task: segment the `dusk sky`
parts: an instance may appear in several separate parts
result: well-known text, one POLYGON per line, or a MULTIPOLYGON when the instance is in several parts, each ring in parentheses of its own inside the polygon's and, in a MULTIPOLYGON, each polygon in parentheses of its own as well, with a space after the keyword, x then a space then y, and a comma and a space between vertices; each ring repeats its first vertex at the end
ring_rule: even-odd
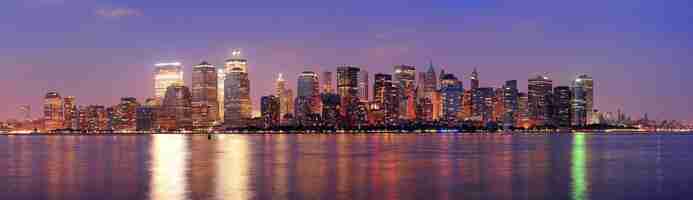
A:
MULTIPOLYGON (((461 77, 478 67, 482 86, 498 87, 506 80, 519 79, 521 92, 527 91, 527 79, 534 74, 547 72, 554 81, 554 85, 568 85, 577 72, 593 75, 595 86, 595 109, 615 112, 618 107, 637 118, 647 111, 651 118, 693 120, 693 39, 693 4, 690 0, 642 1, 638 0, 582 1, 529 0, 517 1, 465 0, 428 1, 356 0, 341 1, 303 0, 284 1, 188 0, 1 0, 0 5, 0 106, 0 120, 19 117, 19 105, 26 104, 32 105, 34 118, 40 115, 44 93, 54 89, 64 96, 75 95, 79 105, 100 104, 111 105, 117 103, 120 97, 132 96, 142 100, 153 95, 152 71, 156 62, 180 61, 185 65, 186 85, 190 84, 191 66, 204 60, 218 66, 229 56, 232 49, 240 48, 248 60, 254 110, 259 109, 259 97, 273 92, 273 83, 277 73, 284 73, 293 89, 299 72, 306 70, 334 70, 338 64, 354 64, 373 73, 391 73, 394 64, 412 64, 424 71, 430 58, 436 66, 461 77)), ((465 78, 464 87, 469 88, 469 81, 465 78)))

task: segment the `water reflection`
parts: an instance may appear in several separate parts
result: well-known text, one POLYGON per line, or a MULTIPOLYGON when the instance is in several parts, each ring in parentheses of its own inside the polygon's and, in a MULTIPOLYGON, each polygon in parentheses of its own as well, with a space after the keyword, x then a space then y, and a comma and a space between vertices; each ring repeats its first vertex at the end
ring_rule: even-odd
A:
POLYGON ((203 135, 99 136, 16 136, 0 137, 0 161, 0 195, 0 199, 230 199, 238 200, 255 199, 543 199, 607 199, 611 197, 621 197, 629 199, 669 199, 690 194, 687 185, 693 177, 689 169, 693 159, 690 155, 693 137, 563 135, 554 136, 462 135, 455 134, 425 135, 224 135, 210 141, 203 135))
POLYGON ((577 134, 573 136, 572 150, 571 154, 572 158, 571 165, 572 189, 572 200, 585 200, 589 199, 587 191, 588 190, 587 169, 586 163, 587 159, 587 148, 585 142, 585 134, 577 134))
POLYGON ((151 174, 152 177, 150 185, 151 190, 149 199, 158 200, 177 200, 188 199, 187 194, 188 187, 187 185, 188 181, 186 176, 188 157, 188 142, 185 135, 155 135, 151 137, 152 141, 150 153, 152 155, 151 174))

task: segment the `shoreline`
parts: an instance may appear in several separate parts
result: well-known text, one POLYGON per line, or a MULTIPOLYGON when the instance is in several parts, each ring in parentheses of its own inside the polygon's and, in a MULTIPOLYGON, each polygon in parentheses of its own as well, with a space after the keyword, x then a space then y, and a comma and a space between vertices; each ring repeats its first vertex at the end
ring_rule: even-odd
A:
POLYGON ((302 132, 273 132, 227 132, 205 133, 201 132, 187 133, 167 133, 163 132, 155 133, 73 133, 0 133, 0 136, 136 136, 159 135, 432 135, 487 135, 491 136, 504 135, 514 136, 533 135, 611 135, 693 135, 693 131, 659 131, 655 132, 637 131, 624 131, 612 132, 600 131, 578 132, 451 132, 444 131, 428 132, 420 132, 416 131, 410 132, 400 132, 396 131, 382 132, 302 132))

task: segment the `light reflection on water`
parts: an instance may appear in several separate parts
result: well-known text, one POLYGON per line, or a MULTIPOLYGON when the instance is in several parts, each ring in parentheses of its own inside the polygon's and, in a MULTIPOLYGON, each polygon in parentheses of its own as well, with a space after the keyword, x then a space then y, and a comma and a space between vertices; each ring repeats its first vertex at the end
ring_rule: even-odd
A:
POLYGON ((197 199, 411 199, 573 199, 577 200, 615 198, 640 199, 668 199, 691 195, 690 184, 693 174, 686 166, 693 166, 693 136, 682 135, 672 136, 608 136, 586 135, 535 136, 480 135, 441 134, 435 135, 224 135, 209 141, 205 135, 87 136, 0 136, 0 171, 0 199, 152 199, 156 200, 197 199))

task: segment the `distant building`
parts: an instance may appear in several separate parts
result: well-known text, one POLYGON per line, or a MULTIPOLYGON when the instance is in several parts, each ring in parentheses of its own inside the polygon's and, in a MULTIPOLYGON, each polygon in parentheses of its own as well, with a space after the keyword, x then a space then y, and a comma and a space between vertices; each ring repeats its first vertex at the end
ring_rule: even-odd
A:
POLYGON ((218 78, 217 71, 215 67, 206 62, 203 62, 193 67, 192 76, 192 110, 193 128, 208 128, 213 126, 215 122, 219 120, 218 117, 218 90, 218 78))
POLYGON ((225 89, 224 93, 225 97, 224 102, 225 106, 224 117, 224 123, 226 127, 235 128, 245 127, 247 121, 251 119, 252 115, 252 107, 250 95, 250 83, 247 68, 247 60, 240 58, 240 51, 234 51, 233 58, 227 60, 226 65, 225 89))
POLYGON ((305 71, 300 74, 297 81, 297 96, 295 102, 295 119, 301 124, 305 125, 309 123, 317 122, 319 116, 322 111, 321 107, 321 103, 319 85, 319 79, 317 74, 313 72, 309 71, 305 71))
POLYGON ((321 95, 322 105, 322 121, 324 126, 329 128, 333 128, 337 127, 340 119, 340 96, 333 93, 324 93, 321 95))
POLYGON ((270 128, 278 126, 280 122, 280 102, 279 97, 272 95, 268 95, 270 96, 265 96, 261 97, 261 116, 263 120, 265 129, 266 128, 270 128))
POLYGON ((294 103, 294 99, 293 90, 289 89, 286 84, 286 82, 283 77, 281 73, 280 73, 275 83, 276 85, 276 94, 275 94, 280 100, 280 120, 285 122, 285 118, 290 115, 293 119, 294 103))
POLYGON ((377 110, 376 112, 380 112, 382 116, 382 121, 375 123, 391 123, 398 119, 399 115, 399 102, 400 100, 398 94, 399 91, 396 84, 392 81, 392 75, 386 74, 375 74, 374 86, 373 91, 373 101, 377 110))
POLYGON ((226 74, 225 69, 221 68, 217 68, 217 94, 218 112, 217 121, 223 121, 224 117, 224 87, 226 74))
POLYGON ((46 130, 53 130, 60 129, 64 128, 64 119, 63 104, 63 100, 59 93, 51 91, 46 94, 44 100, 44 110, 43 108, 44 116, 44 126, 46 130))
POLYGON ((556 125, 559 127, 570 127, 572 123, 571 117, 571 106, 572 92, 570 87, 566 86, 556 86, 553 93, 554 95, 555 111, 555 115, 556 125))
POLYGON ((80 108, 80 129, 91 132, 94 131, 107 130, 108 126, 108 118, 106 108, 102 105, 91 105, 84 108, 80 108))
POLYGON ((574 81, 573 85, 581 88, 580 92, 584 93, 584 105, 586 112, 585 114, 586 118, 586 124, 598 124, 599 118, 593 113, 594 109, 594 88, 593 78, 586 74, 582 74, 577 77, 574 81))
POLYGON ((592 117, 588 115, 592 113, 592 111, 588 109, 588 94, 592 89, 592 79, 585 75, 577 77, 572 83, 572 99, 571 103, 572 115, 572 126, 584 126, 589 124, 589 120, 592 117))
POLYGON ((191 104, 192 96, 188 87, 178 85, 174 85, 169 87, 166 93, 162 106, 161 114, 158 120, 160 128, 164 130, 192 130, 192 106, 191 104))
POLYGON ((487 122, 494 121, 493 116, 493 112, 494 98, 496 95, 494 88, 488 87, 481 87, 476 90, 476 94, 479 101, 473 102, 477 108, 475 112, 480 118, 482 122, 487 122))
POLYGON ((161 106, 157 104, 155 99, 147 99, 144 104, 142 104, 137 108, 136 113, 137 117, 136 118, 137 123, 136 128, 137 131, 150 131, 158 129, 156 121, 157 119, 157 114, 161 106))
POLYGON ((132 131, 136 130, 136 126, 137 122, 136 117, 137 117, 136 110, 140 105, 134 97, 123 97, 118 105, 115 106, 113 110, 112 123, 112 129, 120 131, 132 131))
POLYGON ((64 124, 63 127, 73 129, 79 129, 79 119, 77 107, 74 96, 68 96, 63 99, 64 124))
POLYGON ((172 85, 183 85, 184 83, 182 66, 181 63, 175 62, 170 63, 159 63, 155 65, 154 78, 154 85, 155 97, 159 100, 163 99, 165 95, 167 88, 172 85))
POLYGON ((416 70, 415 66, 405 65, 398 65, 394 67, 395 72, 394 77, 399 89, 399 96, 401 100, 399 111, 400 117, 402 119, 408 120, 412 120, 416 119, 416 103, 415 82, 416 70))
POLYGON ((452 74, 445 74, 441 76, 440 84, 441 88, 440 91, 442 102, 442 120, 448 122, 452 122, 457 121, 462 112, 462 99, 464 91, 463 84, 459 79, 452 74))
POLYGON ((333 75, 331 71, 325 71, 321 74, 323 75, 320 77, 322 82, 321 85, 321 93, 335 93, 335 90, 333 84, 333 75))
POLYGON ((348 125, 352 125, 356 124, 357 118, 356 114, 358 107, 359 97, 358 82, 359 78, 358 77, 360 70, 359 68, 352 66, 339 66, 337 69, 337 90, 339 97, 340 95, 341 110, 345 120, 347 120, 343 122, 348 125))
POLYGON ((504 127, 507 128, 513 127, 517 127, 517 120, 520 114, 519 105, 519 92, 517 84, 517 80, 510 80, 505 82, 502 89, 503 93, 504 113, 502 122, 504 127))
POLYGON ((534 127, 534 123, 530 117, 529 112, 528 97, 526 93, 518 93, 518 110, 519 114, 517 115, 518 117, 516 121, 517 126, 523 128, 527 129, 528 128, 534 127))
POLYGON ((359 100, 362 102, 369 102, 369 87, 370 89, 369 80, 369 75, 368 71, 364 70, 360 70, 359 73, 358 80, 359 100))
POLYGON ((552 115, 552 80, 548 78, 550 77, 538 75, 540 76, 533 77, 529 79, 528 88, 528 105, 529 115, 531 119, 535 125, 540 126, 551 125, 552 115))

